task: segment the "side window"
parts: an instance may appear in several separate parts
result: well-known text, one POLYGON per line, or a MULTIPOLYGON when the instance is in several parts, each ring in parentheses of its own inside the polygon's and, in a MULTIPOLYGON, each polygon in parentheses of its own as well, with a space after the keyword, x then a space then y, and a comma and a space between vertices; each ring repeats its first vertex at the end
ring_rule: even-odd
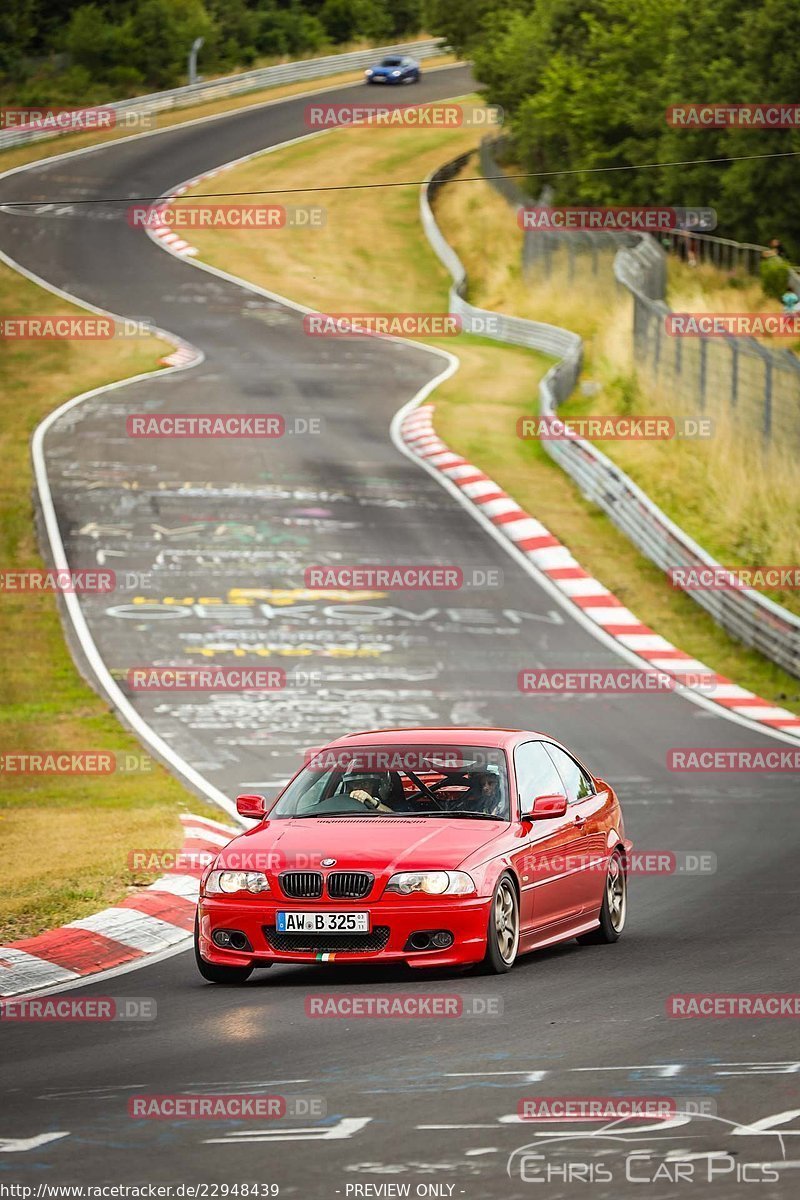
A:
POLYGON ((564 794, 564 786, 542 742, 529 742, 516 747, 514 754, 514 765, 521 811, 529 810, 537 795, 564 794))
POLYGON ((589 777, 572 757, 556 746, 548 744, 547 752, 555 764, 562 779, 569 803, 572 803, 583 799, 594 794, 594 788, 589 777))

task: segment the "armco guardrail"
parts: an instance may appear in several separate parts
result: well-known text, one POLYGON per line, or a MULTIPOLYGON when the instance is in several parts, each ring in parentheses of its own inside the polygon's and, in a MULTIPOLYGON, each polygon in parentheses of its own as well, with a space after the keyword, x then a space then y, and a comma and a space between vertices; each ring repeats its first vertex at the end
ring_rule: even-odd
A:
POLYGON ((498 329, 496 336, 500 341, 536 349, 560 359, 545 376, 561 399, 565 399, 575 386, 582 365, 582 340, 578 335, 559 327, 504 314, 489 313, 470 304, 465 297, 467 279, 465 269, 457 255, 444 238, 435 221, 430 202, 443 184, 457 174, 472 156, 471 151, 450 162, 432 174, 422 189, 421 204, 421 218, 428 239, 440 259, 453 277, 449 303, 451 312, 467 319, 464 323, 468 328, 470 317, 494 317, 493 327, 498 329))
POLYGON ((650 382, 688 407, 724 420, 745 436, 759 438, 765 447, 775 446, 796 456, 800 451, 800 359, 789 350, 775 350, 750 336, 703 336, 686 338, 668 334, 665 321, 671 310, 663 300, 666 293, 664 252, 650 236, 638 235, 635 243, 618 251, 613 261, 613 276, 629 290, 634 300, 633 329, 635 364, 650 382))
MULTIPOLYGON (((673 336, 667 326, 667 257, 662 240, 648 235, 598 231, 551 231, 544 235, 532 228, 523 235, 523 268, 527 279, 551 278, 555 268, 567 286, 579 286, 587 275, 605 274, 609 285, 615 280, 633 296, 633 337, 636 368, 652 384, 694 413, 698 411, 760 438, 765 448, 776 447, 796 457, 800 452, 800 359, 788 349, 776 349, 749 336, 673 336)), ((763 257, 771 252, 765 247, 692 231, 670 231, 670 248, 695 264, 704 262, 757 273, 763 257)), ((496 159, 508 144, 506 136, 484 138, 480 150, 481 169, 499 195, 516 208, 534 203, 515 179, 505 176, 496 159)), ((799 280, 789 267, 789 287, 798 292, 799 280)), ((538 203, 549 204, 553 199, 543 194, 538 203)))
MULTIPOLYGON (((128 122, 134 127, 133 117, 145 116, 230 96, 240 95, 277 85, 321 78, 369 66, 376 58, 393 53, 409 54, 421 60, 444 52, 444 41, 439 38, 397 44, 360 51, 286 63, 173 89, 90 107, 113 110, 120 125, 128 122)), ((74 132, 74 128, 44 129, 34 123, 0 131, 0 150, 74 132)))
MULTIPOLYGON (((574 479, 585 496, 598 505, 643 554, 664 571, 674 568, 720 568, 720 564, 673 522, 621 469, 588 441, 577 439, 542 441, 545 450, 574 479)), ((430 244, 453 278, 449 306, 455 315, 497 318, 495 340, 524 346, 558 356, 560 360, 545 376, 539 386, 540 415, 550 419, 575 387, 582 364, 582 339, 571 331, 527 319, 491 313, 470 304, 465 297, 467 280, 464 266, 439 229, 430 204, 437 191, 463 167, 471 155, 463 155, 434 172, 421 189, 421 220, 430 244)), ((691 590, 686 593, 713 616, 720 626, 748 646, 755 648, 790 673, 800 677, 800 618, 750 588, 725 591, 691 590)))

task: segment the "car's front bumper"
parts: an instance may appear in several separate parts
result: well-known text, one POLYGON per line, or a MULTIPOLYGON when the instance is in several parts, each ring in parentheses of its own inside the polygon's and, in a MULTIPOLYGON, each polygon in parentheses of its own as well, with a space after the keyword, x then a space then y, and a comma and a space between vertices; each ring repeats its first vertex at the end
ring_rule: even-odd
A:
POLYGON ((485 955, 490 899, 480 897, 461 897, 449 902, 395 897, 375 903, 315 904, 300 901, 222 898, 201 899, 198 909, 199 946, 202 959, 218 965, 240 966, 278 963, 406 961, 411 966, 426 967, 469 964, 481 961, 485 955), (352 935, 295 935, 291 938, 274 933, 277 911, 370 911, 372 931, 382 930, 370 939, 370 948, 358 947, 359 937, 352 935), (409 949, 412 933, 445 929, 453 934, 453 944, 445 949, 409 949), (243 932, 252 947, 252 952, 219 948, 210 938, 219 928, 243 932), (308 948, 287 948, 286 943, 293 940, 309 942, 308 948))

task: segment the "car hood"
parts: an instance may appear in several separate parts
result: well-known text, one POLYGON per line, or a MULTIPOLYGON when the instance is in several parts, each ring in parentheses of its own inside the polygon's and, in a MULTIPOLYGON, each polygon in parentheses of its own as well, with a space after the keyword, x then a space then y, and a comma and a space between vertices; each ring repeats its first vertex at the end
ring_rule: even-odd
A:
POLYGON ((384 75, 390 75, 396 71, 401 71, 405 68, 397 67, 388 67, 379 66, 371 68, 373 75, 377 74, 384 75))
POLYGON ((507 823, 453 818, 354 817, 269 820, 260 827, 236 839, 220 852, 217 866, 236 865, 236 856, 246 852, 249 859, 255 855, 275 871, 290 869, 320 869, 321 859, 333 858, 337 869, 365 869, 378 875, 396 870, 455 869, 467 858, 508 828, 507 823))

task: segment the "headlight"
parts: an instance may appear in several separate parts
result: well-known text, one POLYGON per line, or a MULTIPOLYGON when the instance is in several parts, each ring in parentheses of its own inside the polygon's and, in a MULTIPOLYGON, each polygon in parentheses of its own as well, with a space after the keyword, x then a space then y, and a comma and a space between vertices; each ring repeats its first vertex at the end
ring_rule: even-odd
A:
POLYGON ((372 69, 368 69, 365 71, 365 75, 370 76, 374 73, 372 69))
POLYGON ((256 894, 270 890, 267 876, 262 872, 250 871, 217 870, 211 872, 207 878, 203 890, 206 895, 229 894, 246 891, 256 894))
POLYGON ((476 891, 473 879, 465 872, 425 871, 423 872, 403 872, 395 874, 390 878, 386 890, 405 895, 417 892, 435 895, 450 894, 468 894, 476 891))
POLYGON ((391 72, 393 77, 398 77, 403 73, 399 70, 395 70, 391 72))

